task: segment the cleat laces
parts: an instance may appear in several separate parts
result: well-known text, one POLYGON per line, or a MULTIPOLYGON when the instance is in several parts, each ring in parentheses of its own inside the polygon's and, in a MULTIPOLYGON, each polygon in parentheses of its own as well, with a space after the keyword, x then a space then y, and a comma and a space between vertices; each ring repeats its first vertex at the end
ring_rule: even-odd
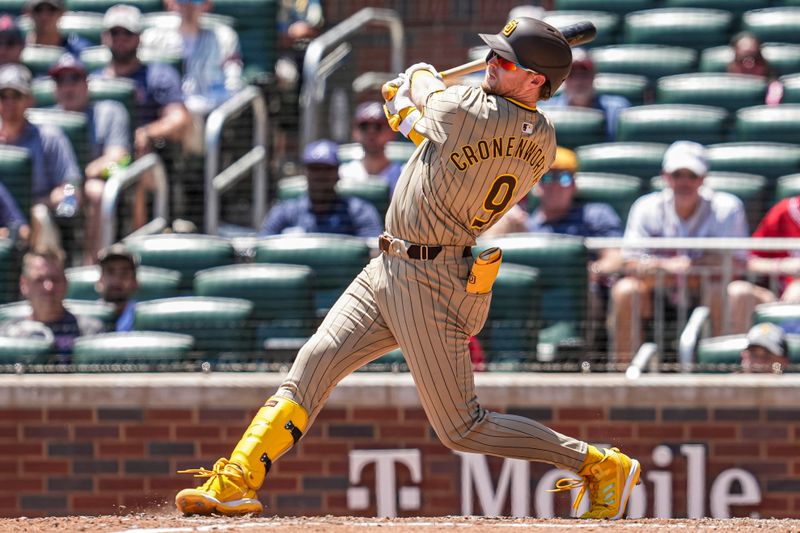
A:
POLYGON ((213 471, 202 467, 200 468, 181 470, 177 472, 181 474, 193 474, 193 477, 200 478, 210 478, 206 483, 212 481, 218 477, 225 478, 231 478, 236 482, 238 481, 237 485, 245 483, 244 475, 241 470, 232 463, 227 458, 221 458, 213 465, 213 471), (226 468, 230 466, 233 468, 226 468))

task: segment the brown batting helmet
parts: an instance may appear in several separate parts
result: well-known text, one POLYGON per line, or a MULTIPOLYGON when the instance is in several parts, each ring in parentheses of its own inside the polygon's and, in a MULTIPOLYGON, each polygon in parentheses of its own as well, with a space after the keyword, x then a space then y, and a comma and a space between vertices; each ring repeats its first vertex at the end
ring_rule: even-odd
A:
POLYGON ((549 94, 553 94, 560 86, 570 73, 572 62, 572 53, 570 45, 558 29, 540 20, 526 17, 519 17, 509 21, 499 34, 479 34, 482 40, 495 52, 501 57, 544 75, 549 83, 549 94))

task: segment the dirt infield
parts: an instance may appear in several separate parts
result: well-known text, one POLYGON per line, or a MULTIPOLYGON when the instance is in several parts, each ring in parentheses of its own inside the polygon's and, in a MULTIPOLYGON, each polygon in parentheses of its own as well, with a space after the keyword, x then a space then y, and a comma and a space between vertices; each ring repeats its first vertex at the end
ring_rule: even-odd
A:
POLYGON ((65 517, 0 519, 0 530, 5 533, 38 532, 64 532, 83 531, 95 533, 158 533, 243 531, 254 532, 306 533, 310 532, 359 533, 378 530, 417 533, 442 533, 462 531, 473 533, 504 533, 520 529, 539 532, 564 532, 575 528, 583 532, 608 531, 643 532, 657 530, 758 532, 800 532, 800 519, 639 519, 610 522, 563 519, 452 517, 385 519, 329 516, 288 518, 258 517, 227 518, 223 517, 182 517, 176 514, 153 514, 141 513, 118 516, 75 516, 65 517))

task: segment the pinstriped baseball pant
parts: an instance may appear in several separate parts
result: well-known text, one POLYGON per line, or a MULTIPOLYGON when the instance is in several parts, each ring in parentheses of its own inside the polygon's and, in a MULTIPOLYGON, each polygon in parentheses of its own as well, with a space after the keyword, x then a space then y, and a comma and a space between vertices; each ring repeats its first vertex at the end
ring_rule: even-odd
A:
POLYGON ((537 422, 520 416, 491 412, 481 407, 476 397, 468 345, 469 337, 481 330, 487 316, 491 295, 477 295, 466 292, 466 282, 473 259, 462 257, 463 247, 446 247, 434 260, 420 261, 384 252, 368 264, 334 305, 317 331, 300 350, 289 373, 276 394, 295 400, 308 411, 311 425, 337 383, 352 372, 400 345, 408 364, 428 419, 440 440, 454 450, 545 462, 573 471, 580 469, 586 452, 586 443, 558 433, 537 422))

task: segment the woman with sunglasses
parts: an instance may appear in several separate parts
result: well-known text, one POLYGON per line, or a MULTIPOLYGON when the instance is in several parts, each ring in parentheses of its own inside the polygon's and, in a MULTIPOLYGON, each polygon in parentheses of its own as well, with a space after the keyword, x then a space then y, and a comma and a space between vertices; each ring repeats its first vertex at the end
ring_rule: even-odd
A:
POLYGON ((54 46, 63 48, 69 53, 78 58, 83 50, 92 45, 88 40, 75 33, 62 35, 58 27, 59 21, 66 10, 64 0, 28 0, 25 5, 24 12, 32 19, 33 27, 27 36, 26 43, 30 45, 39 45, 54 46))
POLYGON ((615 449, 603 450, 559 433, 525 417, 489 411, 479 404, 474 388, 468 340, 482 328, 490 308, 492 274, 483 270, 477 283, 468 282, 474 263, 472 252, 477 236, 494 224, 510 207, 525 197, 553 161, 556 149, 554 127, 536 108, 536 103, 556 90, 570 71, 571 47, 558 30, 538 20, 520 17, 509 22, 498 35, 480 35, 492 49, 482 87, 458 86, 447 88, 433 66, 419 62, 398 78, 394 111, 405 112, 397 128, 409 135, 412 127, 423 139, 402 172, 386 217, 386 232, 377 240, 381 254, 371 261, 337 301, 318 330, 300 350, 285 381, 257 414, 229 459, 221 457, 212 470, 201 469, 186 471, 209 479, 203 486, 181 491, 176 497, 177 508, 185 514, 240 514, 262 511, 256 495, 272 463, 303 437, 338 382, 349 373, 399 346, 407 360, 428 419, 443 444, 454 450, 549 463, 578 473, 582 480, 561 481, 557 488, 588 487, 591 509, 584 517, 620 519, 639 476, 639 464, 615 449))

